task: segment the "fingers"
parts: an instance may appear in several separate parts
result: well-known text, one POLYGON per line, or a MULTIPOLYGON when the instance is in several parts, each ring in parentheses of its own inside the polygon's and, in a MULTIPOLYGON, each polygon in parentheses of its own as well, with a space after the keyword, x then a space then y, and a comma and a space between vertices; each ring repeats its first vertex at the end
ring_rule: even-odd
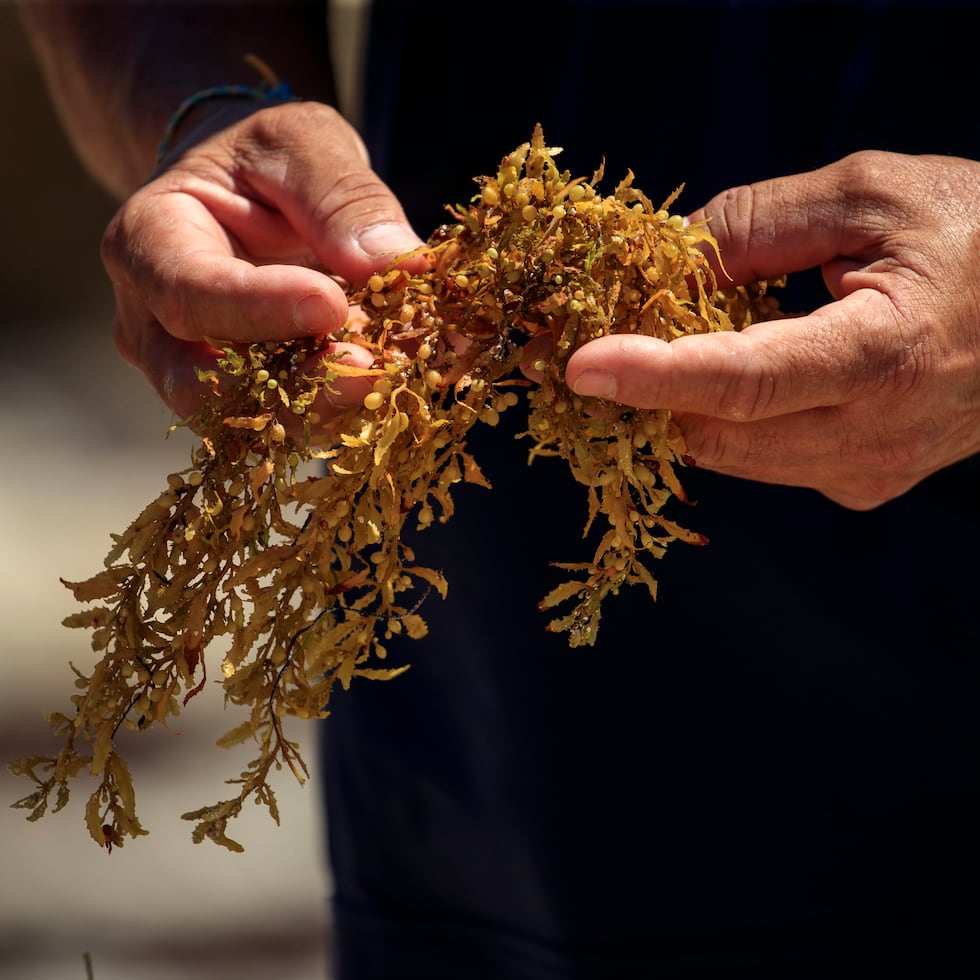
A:
MULTIPOLYGON (((904 171, 896 181, 896 161, 893 155, 865 151, 809 173, 763 181, 726 190, 688 217, 693 221, 708 220, 708 229, 717 241, 727 277, 739 284, 822 266, 840 257, 863 258, 879 247, 900 209, 896 196, 913 175, 904 171)), ((916 166, 905 159, 905 169, 916 166)))
POLYGON ((760 473, 760 478, 793 469, 810 467, 830 453, 840 458, 842 444, 847 438, 847 413, 837 408, 819 408, 762 421, 741 423, 726 421, 688 413, 673 413, 684 434, 687 452, 699 465, 737 475, 754 466, 760 473))
POLYGON ((732 188, 715 197, 702 208, 688 216, 691 222, 707 221, 707 229, 717 242, 722 265, 720 280, 746 283, 818 266, 839 254, 840 228, 832 217, 833 209, 824 203, 836 193, 833 182, 826 173, 819 171, 805 182, 788 178, 732 188))
MULTIPOLYGON (((201 411, 210 389, 199 380, 198 372, 213 368, 221 352, 206 342, 192 342, 175 338, 150 316, 132 312, 126 318, 119 309, 114 326, 116 346, 123 359, 140 369, 163 402, 181 419, 191 418, 201 411), (140 317, 137 328, 134 316, 140 317)), ((335 415, 360 404, 371 387, 371 379, 355 377, 338 377, 324 390, 315 407, 325 424, 335 415)), ((342 354, 344 363, 365 368, 372 365, 372 354, 363 348, 352 344, 327 344, 319 353, 301 366, 299 370, 313 374, 331 356, 342 354)))
MULTIPOLYGON (((259 111, 191 146, 169 164, 169 169, 130 198, 107 227, 102 246, 103 260, 113 284, 117 300, 116 343, 125 358, 142 369, 166 403, 181 417, 199 411, 201 392, 195 369, 210 366, 221 342, 251 342, 336 334, 346 323, 350 312, 345 292, 335 276, 356 283, 420 244, 396 199, 370 168, 363 145, 349 125, 333 110, 317 104, 289 104, 259 111)), ((358 403, 364 379, 344 379, 329 398, 331 409, 358 403)))
POLYGON ((686 451, 697 465, 730 475, 789 485, 819 487, 823 492, 865 501, 870 507, 898 495, 930 471, 940 424, 930 418, 894 422, 894 417, 876 417, 875 424, 857 424, 867 406, 856 403, 846 406, 816 409, 758 422, 740 424, 683 413, 673 415, 684 436, 686 451))
POLYGON ((608 336, 585 345, 570 358, 565 377, 573 391, 643 408, 670 408, 684 436, 687 452, 697 465, 726 474, 766 482, 816 488, 835 501, 852 509, 868 509, 902 494, 940 464, 933 458, 940 439, 934 414, 903 413, 898 407, 912 403, 931 353, 911 338, 903 340, 908 326, 899 321, 887 297, 866 288, 807 317, 756 324, 741 332, 682 337, 670 343, 635 335, 608 336))
POLYGON ((103 241, 103 261, 115 287, 124 318, 134 320, 131 329, 137 329, 142 318, 134 311, 143 307, 177 339, 192 341, 214 338, 250 341, 328 334, 344 325, 348 304, 343 289, 327 275, 296 265, 257 265, 234 254, 228 235, 200 203, 187 195, 166 193, 155 196, 135 219, 123 211, 108 229, 103 241))
POLYGON ((329 333, 344 325, 347 314, 344 293, 331 276, 293 262, 305 260, 320 264, 330 273, 356 283, 422 243, 409 227, 399 203, 369 167, 362 142, 335 111, 317 104, 287 105, 259 112, 194 146, 174 162, 173 168, 131 198, 109 226, 103 241, 103 260, 118 291, 140 297, 155 318, 177 338, 195 341, 212 336, 247 341, 329 333))
POLYGON ((411 228, 399 201, 371 168, 362 140, 334 109, 317 103, 304 103, 253 115, 235 146, 236 165, 253 191, 280 211, 329 270, 353 282, 363 282, 372 273, 423 243, 411 228))
POLYGON ((142 313, 127 312, 118 306, 114 327, 116 348, 123 359, 141 371, 161 399, 179 420, 189 418, 201 412, 208 389, 198 380, 197 371, 213 367, 219 352, 206 343, 181 341, 172 336, 154 319, 142 313))
POLYGON ((683 337, 669 343, 652 338, 633 335, 612 335, 587 343, 569 359, 565 380, 577 394, 597 396, 641 408, 667 408, 735 422, 747 422, 815 408, 839 405, 867 394, 906 371, 916 352, 895 341, 903 329, 887 297, 870 290, 861 290, 806 317, 755 324, 740 333, 724 332, 683 337))
POLYGON ((754 324, 741 332, 686 336, 669 343, 642 336, 606 336, 583 346, 569 359, 565 379, 574 391, 638 407, 669 409, 676 419, 697 464, 733 476, 816 489, 845 506, 865 510, 901 494, 927 475, 977 452, 976 336, 978 307, 974 266, 960 245, 975 235, 977 164, 964 161, 863 152, 814 172, 737 188, 718 196, 690 218, 708 221, 731 280, 742 283, 819 266, 834 301, 803 317, 754 324))
MULTIPOLYGON (((322 418, 327 419, 348 409, 360 406, 364 398, 372 389, 374 377, 341 377, 334 378, 322 391, 316 407, 322 418)), ((331 360, 337 355, 343 355, 342 360, 344 364, 361 368, 371 368, 374 362, 373 356, 367 349, 352 344, 339 343, 328 345, 316 356, 301 366, 300 371, 312 374, 324 370, 326 361, 331 360)))

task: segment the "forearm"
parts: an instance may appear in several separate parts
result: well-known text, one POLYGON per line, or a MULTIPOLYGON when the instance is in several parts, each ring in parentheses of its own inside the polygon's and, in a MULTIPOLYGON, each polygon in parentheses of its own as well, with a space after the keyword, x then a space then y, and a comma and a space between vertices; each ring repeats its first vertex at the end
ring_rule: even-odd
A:
POLYGON ((253 0, 249 2, 86 2, 79 0, 20 0, 23 20, 59 115, 82 163, 108 191, 122 198, 147 179, 153 169, 157 147, 167 123, 179 103, 193 93, 215 85, 258 84, 259 76, 242 58, 252 52, 270 64, 302 97, 335 103, 329 60, 324 0, 253 0))

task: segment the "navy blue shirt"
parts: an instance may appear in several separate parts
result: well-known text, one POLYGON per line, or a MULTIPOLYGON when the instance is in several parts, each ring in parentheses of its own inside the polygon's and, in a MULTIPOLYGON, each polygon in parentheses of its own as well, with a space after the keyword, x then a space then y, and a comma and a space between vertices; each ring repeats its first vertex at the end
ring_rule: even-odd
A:
MULTIPOLYGON (((935 475, 899 499, 866 513, 847 511, 810 490, 760 485, 693 469, 680 474, 696 506, 674 505, 673 516, 711 538, 704 549, 675 543, 658 566, 659 602, 637 587, 607 601, 596 648, 569 649, 563 637, 549 634, 535 603, 559 578, 548 562, 584 560, 593 549, 581 538, 587 498, 557 459, 527 464, 519 407, 470 443, 494 489, 460 486, 451 522, 416 535, 417 558, 446 572, 450 595, 425 604, 430 636, 391 649, 392 663, 411 662, 411 671, 389 684, 360 682, 334 699, 322 734, 339 980, 741 977, 760 978, 955 976, 958 957, 977 968, 980 803, 978 799, 978 635, 975 567, 980 550, 980 465, 975 458, 935 475)), ((707 3, 421 4, 376 0, 364 128, 376 163, 422 234, 444 220, 443 203, 469 200, 473 175, 487 173, 540 122, 571 173, 590 175, 604 157, 610 188, 631 167, 639 187, 658 200, 686 182, 677 210, 692 210, 729 185, 815 168, 859 148, 980 156, 977 73, 969 3, 707 3)), ((818 274, 794 276, 787 306, 812 309, 826 300, 818 274)))

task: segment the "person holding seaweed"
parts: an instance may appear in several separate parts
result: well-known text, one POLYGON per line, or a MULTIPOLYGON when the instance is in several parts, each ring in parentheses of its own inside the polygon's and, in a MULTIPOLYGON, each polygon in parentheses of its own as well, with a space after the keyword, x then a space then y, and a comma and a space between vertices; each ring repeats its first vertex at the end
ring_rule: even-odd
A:
MULTIPOLYGON (((427 611, 430 635, 388 655, 413 667, 394 684, 352 686, 323 725, 323 770, 332 873, 337 977, 434 977, 950 977, 977 963, 977 631, 972 612, 980 431, 980 145, 954 94, 973 91, 967 4, 576 3, 492 9, 378 0, 372 7, 360 136, 336 109, 322 4, 24 4, 24 16, 53 94, 82 160, 123 203, 104 240, 105 261, 117 293, 117 344, 180 417, 196 411, 208 339, 275 340, 334 333, 348 317, 343 281, 364 283, 443 220, 442 205, 473 193, 468 183, 540 123, 572 173, 634 171, 647 193, 682 185, 692 222, 706 217, 733 282, 789 274, 783 307, 806 315, 673 343, 607 336, 576 351, 564 375, 573 390, 630 408, 671 408, 693 464, 682 476, 707 548, 674 548, 659 568, 660 600, 624 592, 606 612, 595 648, 571 651, 534 609, 549 564, 577 542, 581 502, 540 460, 527 470, 506 443, 518 420, 474 437, 493 493, 464 487, 452 523, 423 532, 453 586, 448 600, 427 611), (254 85, 246 53, 257 52, 291 87, 254 85), (930 51, 927 102, 909 56, 930 51)), ((363 397, 356 385, 339 384, 338 409, 363 397)))

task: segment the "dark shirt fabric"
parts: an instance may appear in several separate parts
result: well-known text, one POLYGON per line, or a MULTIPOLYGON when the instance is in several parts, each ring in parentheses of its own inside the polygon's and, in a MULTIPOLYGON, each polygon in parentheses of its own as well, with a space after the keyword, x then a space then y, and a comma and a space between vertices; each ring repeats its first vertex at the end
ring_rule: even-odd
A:
MULTIPOLYGON (((927 480, 899 499, 864 514, 845 510, 809 490, 760 485, 688 468, 680 474, 695 506, 674 502, 670 514, 711 538, 706 548, 675 544, 657 565, 659 601, 637 587, 608 600, 596 647, 574 649, 547 631, 536 601, 560 578, 549 562, 586 560, 586 496, 557 459, 527 463, 519 406, 470 442, 494 488, 459 487, 454 518, 414 537, 417 560, 445 571, 449 598, 427 600, 428 638, 391 647, 390 661, 413 666, 391 683, 360 682, 333 699, 322 742, 338 980, 542 980, 554 978, 834 978, 959 976, 978 967, 979 849, 976 555, 980 554, 980 462, 970 459, 927 480)), ((474 5, 376 0, 364 128, 376 162, 422 233, 444 220, 442 204, 469 200, 474 175, 488 172, 540 122, 571 173, 590 175, 605 157, 608 190, 630 167, 649 196, 659 200, 686 181, 677 211, 691 210, 728 185, 811 169, 863 147, 980 157, 976 63, 969 4, 549 3, 474 5)), ((804 310, 826 301, 818 276, 795 276, 785 305, 804 310)))

